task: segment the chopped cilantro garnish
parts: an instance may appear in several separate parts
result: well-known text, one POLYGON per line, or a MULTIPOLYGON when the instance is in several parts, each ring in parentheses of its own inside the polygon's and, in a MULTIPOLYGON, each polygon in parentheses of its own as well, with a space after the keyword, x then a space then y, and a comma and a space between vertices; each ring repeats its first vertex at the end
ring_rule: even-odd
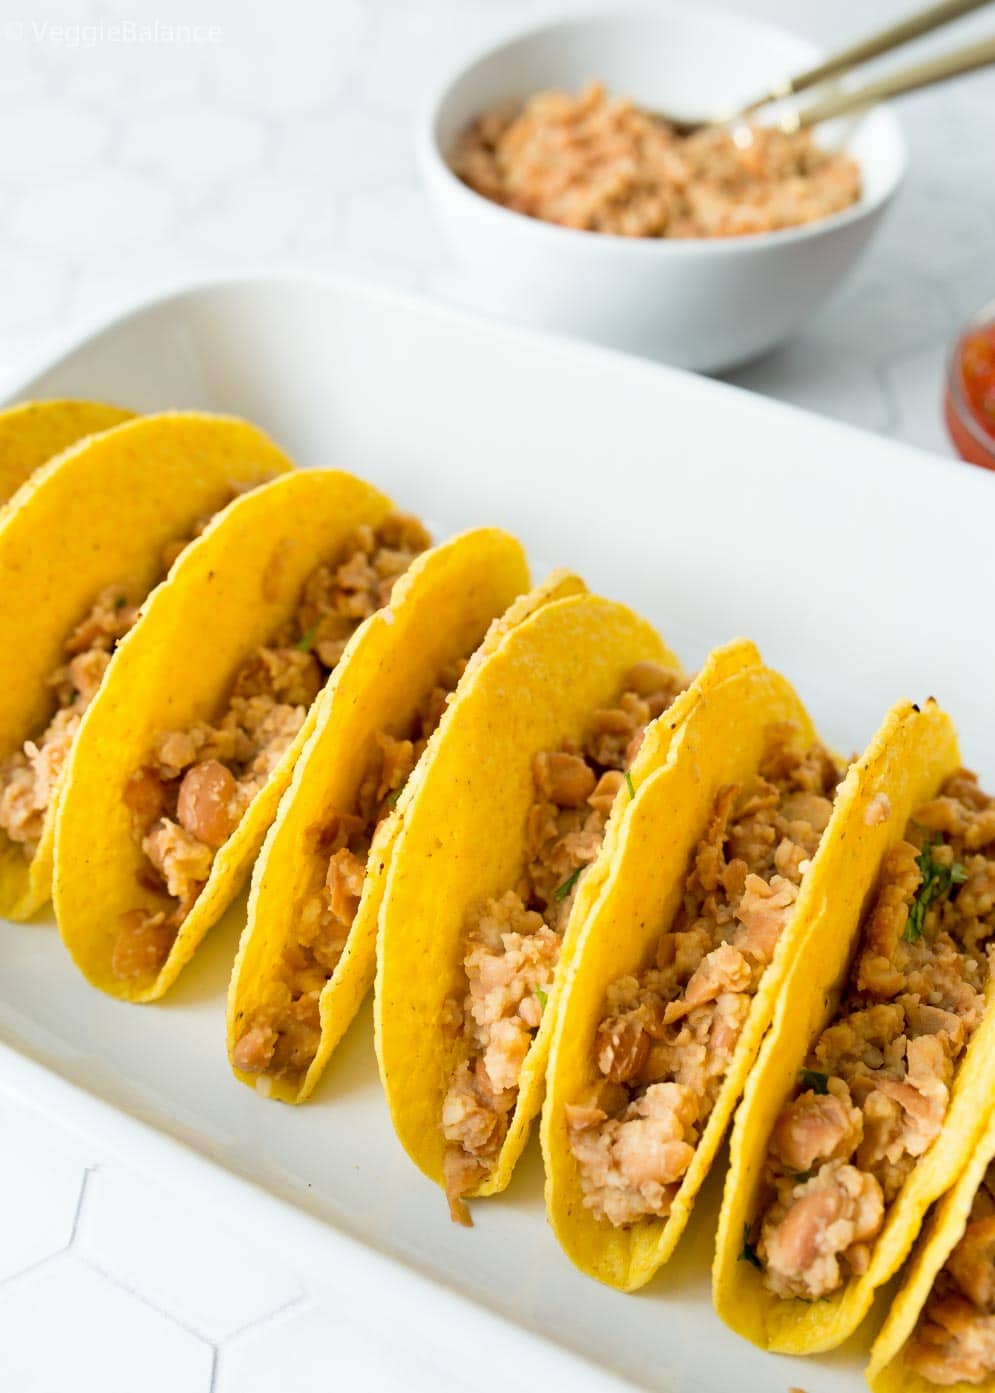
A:
POLYGON ((801 1086, 810 1089, 818 1095, 828 1095, 828 1075, 818 1071, 802 1068, 799 1075, 801 1086))
POLYGON ((738 1261, 747 1261, 758 1270, 763 1271, 763 1264, 750 1240, 750 1223, 743 1223, 743 1247, 738 1256, 738 1261))
POLYGON ((626 770, 624 776, 630 799, 634 799, 636 794, 633 779, 630 771, 626 770))
POLYGON ((114 606, 115 610, 121 610, 127 603, 127 597, 122 594, 116 597, 114 601, 114 606))
POLYGON ((390 792, 386 797, 385 801, 388 807, 394 808, 403 790, 403 784, 402 786, 390 792))
POLYGON ((554 892, 554 900, 561 903, 570 893, 574 887, 581 873, 582 868, 578 867, 554 892))
POLYGON ((793 1179, 798 1183, 804 1183, 811 1179, 813 1172, 812 1168, 794 1174, 793 1179))
POLYGON ((539 1002, 541 1010, 544 1011, 547 1005, 548 999, 547 993, 542 989, 536 986, 535 991, 535 995, 539 1002))
POLYGON ((908 910, 908 915, 902 934, 903 942, 914 943, 919 940, 924 930, 926 915, 930 907, 956 884, 962 884, 967 878, 967 872, 964 866, 956 861, 948 865, 933 859, 933 848, 939 839, 927 839, 916 861, 922 878, 920 886, 908 910))
POLYGON ((319 626, 316 622, 294 645, 295 649, 306 653, 311 651, 317 632, 319 626))

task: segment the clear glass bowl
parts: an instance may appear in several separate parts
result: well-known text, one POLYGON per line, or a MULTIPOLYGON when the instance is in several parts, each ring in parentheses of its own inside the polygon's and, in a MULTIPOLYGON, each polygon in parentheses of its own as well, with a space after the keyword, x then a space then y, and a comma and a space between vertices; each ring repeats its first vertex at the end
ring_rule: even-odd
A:
POLYGON ((995 471, 995 301, 991 301, 971 317, 954 344, 949 358, 944 403, 944 416, 948 432, 960 458, 995 471), (971 371, 972 348, 976 359, 981 353, 990 358, 992 366, 987 394, 991 399, 991 405, 983 407, 977 400, 977 377, 971 371))

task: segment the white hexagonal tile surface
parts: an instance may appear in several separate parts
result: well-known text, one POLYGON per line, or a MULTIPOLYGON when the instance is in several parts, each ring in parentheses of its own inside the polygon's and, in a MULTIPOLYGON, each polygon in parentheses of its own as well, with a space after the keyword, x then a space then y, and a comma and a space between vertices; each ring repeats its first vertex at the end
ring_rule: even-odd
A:
MULTIPOLYGON (((390 1393, 408 1388, 429 1388, 440 1381, 448 1388, 451 1381, 431 1363, 432 1333, 426 1332, 424 1351, 413 1356, 409 1342, 399 1348, 382 1332, 343 1319, 330 1303, 317 1303, 304 1310, 283 1316, 243 1335, 220 1350, 214 1393, 265 1393, 292 1388, 293 1393, 327 1393, 331 1390, 353 1390, 357 1393, 390 1393)), ((530 1387, 526 1376, 519 1389, 530 1387)))
POLYGON ((68 1246, 72 1236, 89 1154, 59 1129, 2 1098, 0 1106, 0 1195, 6 1197, 0 1207, 0 1284, 68 1246))
POLYGON ((122 1289, 72 1255, 65 1255, 0 1288, 0 1387, 21 1393, 27 1387, 54 1393, 58 1390, 78 1390, 83 1393, 199 1393, 210 1393, 215 1353, 210 1345, 161 1314, 136 1295, 122 1289))
POLYGON ((290 1303, 301 1295, 301 1284, 283 1263, 246 1240, 233 1225, 192 1197, 181 1201, 160 1185, 154 1185, 121 1168, 104 1166, 91 1177, 81 1212, 75 1251, 120 1283, 141 1293, 147 1301, 212 1340, 219 1340, 290 1303))

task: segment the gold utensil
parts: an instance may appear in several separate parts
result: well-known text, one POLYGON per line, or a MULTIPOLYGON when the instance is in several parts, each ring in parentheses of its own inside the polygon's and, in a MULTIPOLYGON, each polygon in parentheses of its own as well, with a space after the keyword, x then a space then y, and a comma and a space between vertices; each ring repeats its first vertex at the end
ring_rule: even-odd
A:
MULTIPOLYGON (((988 0, 944 0, 855 43, 802 72, 777 83, 765 93, 735 111, 705 119, 693 119, 657 112, 658 117, 672 126, 679 135, 688 135, 709 125, 728 125, 741 122, 770 104, 781 101, 833 78, 845 75, 858 66, 936 30, 992 2, 988 0)), ((877 79, 860 88, 835 90, 823 99, 797 111, 784 113, 772 124, 791 132, 837 115, 983 67, 992 62, 993 39, 976 42, 950 54, 935 58, 877 79)))

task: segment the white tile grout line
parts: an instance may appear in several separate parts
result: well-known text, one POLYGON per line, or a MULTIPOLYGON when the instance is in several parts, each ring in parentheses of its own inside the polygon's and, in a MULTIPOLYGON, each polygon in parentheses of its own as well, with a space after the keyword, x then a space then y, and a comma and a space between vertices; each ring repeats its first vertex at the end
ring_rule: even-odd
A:
POLYGON ((218 1339, 214 1338, 148 1298, 138 1287, 126 1281, 79 1248, 76 1243, 91 1178, 101 1167, 98 1163, 85 1167, 70 1235, 68 1242, 56 1252, 46 1256, 13 1277, 19 1277, 72 1250, 80 1262, 201 1342, 209 1346, 212 1351, 212 1370, 209 1388, 213 1393, 218 1365, 218 1354, 221 1347, 311 1301, 311 1295, 302 1287, 295 1296, 266 1312, 243 1323, 218 1339))
POLYGON ((73 1252, 76 1259, 92 1271, 103 1277, 114 1286, 135 1298, 143 1305, 174 1324, 216 1353, 217 1347, 214 1340, 181 1318, 159 1306, 134 1285, 124 1280, 83 1252, 73 1252))
POLYGON ((97 1163, 85 1169, 70 1240, 63 1252, 72 1251, 75 1258, 81 1263, 116 1287, 132 1296, 147 1308, 169 1321, 211 1349, 213 1354, 212 1373, 217 1357, 217 1346, 211 1338, 173 1313, 160 1307, 138 1288, 106 1268, 80 1248, 77 1241, 91 1179, 102 1167, 97 1163))
POLYGON ((45 1266, 54 1262, 58 1259, 65 1257, 69 1250, 68 1244, 53 1252, 49 1253, 15 1272, 0 1279, 0 1289, 18 1284, 22 1279, 29 1277, 45 1266))
POLYGON ((221 1350, 246 1335, 254 1332, 259 1328, 288 1315, 299 1307, 304 1308, 314 1303, 314 1295, 302 1287, 297 1294, 273 1309, 253 1318, 230 1331, 221 1339, 217 1341, 217 1348, 221 1350))
POLYGON ((66 1255, 75 1244, 83 1202, 91 1172, 96 1167, 86 1166, 84 1168, 69 1236, 63 1245, 26 1266, 0 1279, 0 1288, 13 1284, 34 1273, 46 1265, 66 1255))
POLYGON ((83 1174, 69 1238, 66 1249, 72 1248, 76 1241, 79 1229, 82 1212, 91 1177, 97 1168, 96 1163, 85 1166, 83 1174))
POLYGON ((237 1344, 244 1336, 254 1334, 258 1331, 276 1323, 300 1309, 304 1311, 315 1304, 313 1296, 304 1290, 279 1307, 250 1321, 227 1334, 214 1348, 214 1355, 209 1393, 215 1393, 217 1380, 223 1355, 233 1343, 237 1344))

